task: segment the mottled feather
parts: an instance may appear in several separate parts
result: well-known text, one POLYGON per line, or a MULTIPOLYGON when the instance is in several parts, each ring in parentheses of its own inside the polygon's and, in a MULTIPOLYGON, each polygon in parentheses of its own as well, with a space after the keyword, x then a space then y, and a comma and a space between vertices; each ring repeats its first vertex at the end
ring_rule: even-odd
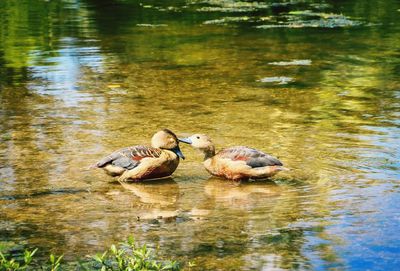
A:
POLYGON ((161 154, 161 150, 159 149, 146 146, 142 146, 138 145, 140 146, 135 146, 124 148, 114 152, 111 154, 105 157, 95 164, 95 166, 101 168, 109 164, 127 169, 128 170, 132 169, 138 166, 143 158, 147 158, 149 157, 154 158, 158 158, 161 154))
POLYGON ((216 156, 233 160, 234 161, 245 161, 247 165, 253 168, 269 166, 282 166, 283 164, 276 158, 268 154, 262 152, 258 150, 250 148, 243 146, 236 146, 234 147, 226 148, 217 153, 216 156))

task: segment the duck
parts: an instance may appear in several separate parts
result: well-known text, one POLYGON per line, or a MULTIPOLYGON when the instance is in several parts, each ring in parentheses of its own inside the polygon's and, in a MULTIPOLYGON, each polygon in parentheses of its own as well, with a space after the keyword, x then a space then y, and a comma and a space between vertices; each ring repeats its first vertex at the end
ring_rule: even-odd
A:
POLYGON ((179 142, 177 137, 170 129, 164 129, 155 133, 151 140, 151 146, 137 145, 123 148, 114 152, 103 158, 89 168, 102 168, 108 175, 115 176, 120 176, 118 179, 119 182, 132 181, 136 182, 155 179, 165 178, 171 176, 178 166, 180 159, 185 159, 185 158, 179 147, 179 142))
POLYGON ((282 162, 275 157, 258 150, 244 146, 235 146, 223 149, 216 153, 215 146, 210 137, 204 134, 195 134, 186 138, 179 138, 179 141, 183 143, 189 144, 196 149, 200 150, 204 155, 203 164, 205 168, 211 175, 231 180, 237 181, 253 179, 265 179, 273 176, 281 171, 290 170, 283 166, 282 162))

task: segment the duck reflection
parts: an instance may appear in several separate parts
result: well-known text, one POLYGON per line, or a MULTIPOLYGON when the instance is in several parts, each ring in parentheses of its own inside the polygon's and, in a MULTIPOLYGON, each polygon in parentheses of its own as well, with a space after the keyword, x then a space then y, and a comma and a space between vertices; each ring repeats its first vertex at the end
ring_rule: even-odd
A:
POLYGON ((282 188, 276 184, 272 182, 263 181, 249 182, 229 182, 215 177, 211 177, 205 184, 205 192, 208 196, 213 198, 216 203, 220 203, 224 205, 231 206, 235 208, 239 207, 250 207, 257 204, 258 199, 265 199, 265 197, 275 197, 280 196, 282 192, 282 188))
POLYGON ((121 184, 123 188, 133 193, 144 206, 138 210, 137 215, 137 220, 157 220, 162 219, 167 222, 176 219, 179 215, 179 211, 177 207, 177 203, 179 198, 179 185, 171 178, 150 182, 134 183, 128 183, 122 182, 121 184))
POLYGON ((137 183, 129 183, 121 182, 122 187, 134 193, 142 203, 159 205, 163 207, 166 206, 173 206, 177 201, 179 197, 179 186, 172 178, 168 178, 162 180, 149 182, 137 183))

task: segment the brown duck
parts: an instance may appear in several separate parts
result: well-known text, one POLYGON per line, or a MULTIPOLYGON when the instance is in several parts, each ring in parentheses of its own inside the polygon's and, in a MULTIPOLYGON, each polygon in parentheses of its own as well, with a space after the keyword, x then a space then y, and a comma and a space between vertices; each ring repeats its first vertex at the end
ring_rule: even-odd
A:
POLYGON ((182 138, 178 141, 189 144, 204 153, 204 159, 203 164, 208 172, 212 175, 228 179, 235 180, 261 179, 270 177, 283 170, 287 170, 278 159, 261 151, 243 146, 236 146, 224 149, 216 153, 214 144, 209 137, 203 134, 196 134, 186 138, 182 138))
POLYGON ((124 148, 114 152, 102 159, 92 166, 92 168, 101 168, 105 170, 108 175, 115 176, 120 176, 118 180, 121 181, 128 181, 126 180, 138 181, 168 177, 175 171, 179 163, 179 158, 185 159, 179 147, 179 143, 178 139, 174 133, 167 129, 163 130, 159 131, 151 138, 151 147, 139 145, 124 148))

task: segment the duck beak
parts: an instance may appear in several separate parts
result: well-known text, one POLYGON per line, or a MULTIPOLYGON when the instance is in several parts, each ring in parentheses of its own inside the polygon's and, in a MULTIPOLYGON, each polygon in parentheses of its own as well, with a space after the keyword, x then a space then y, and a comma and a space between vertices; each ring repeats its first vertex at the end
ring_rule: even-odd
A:
POLYGON ((192 144, 192 140, 189 138, 179 138, 178 140, 181 142, 188 144, 192 144))
POLYGON ((172 150, 176 155, 184 160, 185 158, 185 157, 181 151, 178 145, 177 147, 176 147, 173 149, 172 150))

